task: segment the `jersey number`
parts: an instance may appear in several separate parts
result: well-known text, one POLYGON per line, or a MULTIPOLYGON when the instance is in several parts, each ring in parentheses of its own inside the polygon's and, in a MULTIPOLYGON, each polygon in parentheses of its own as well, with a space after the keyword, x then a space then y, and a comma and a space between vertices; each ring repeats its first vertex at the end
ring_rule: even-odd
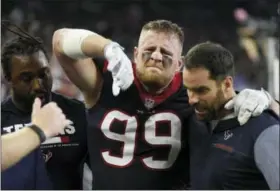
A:
MULTIPOLYGON (((175 161, 181 149, 181 121, 178 116, 170 112, 164 112, 160 113, 156 113, 149 117, 145 123, 144 130, 144 139, 148 144, 152 145, 161 146, 166 145, 170 147, 167 159, 165 160, 157 160, 152 156, 147 156, 141 159, 144 165, 152 169, 159 169, 157 170, 167 169, 171 167, 175 161), (161 122, 165 122, 169 124, 170 132, 168 136, 157 135, 157 129, 161 122)), ((106 114, 101 125, 101 129, 105 136, 109 139, 117 141, 123 143, 122 153, 121 157, 112 155, 110 150, 102 150, 102 156, 105 162, 111 165, 119 167, 124 167, 129 166, 132 162, 134 158, 134 154, 135 150, 138 124, 137 120, 135 116, 131 116, 119 111, 114 110, 106 114), (125 125, 125 130, 124 134, 115 133, 110 130, 112 124, 115 120, 122 121, 125 125)))

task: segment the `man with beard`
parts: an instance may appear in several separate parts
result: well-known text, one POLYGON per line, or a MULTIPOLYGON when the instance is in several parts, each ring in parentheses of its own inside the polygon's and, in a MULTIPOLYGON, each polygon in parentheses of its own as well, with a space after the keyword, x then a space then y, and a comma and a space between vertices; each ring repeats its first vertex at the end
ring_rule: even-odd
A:
POLYGON ((242 126, 238 123, 237 117, 232 110, 226 110, 224 105, 236 95, 233 85, 234 67, 234 60, 232 54, 225 48, 218 44, 207 42, 196 45, 190 49, 185 58, 185 66, 183 72, 183 76, 184 84, 187 89, 190 104, 194 107, 195 114, 193 117, 195 118, 189 126, 190 130, 191 160, 190 164, 191 174, 191 189, 214 189, 218 190, 223 189, 237 190, 262 189, 279 189, 279 117, 273 111, 266 111, 256 117, 251 118, 247 123, 242 126), (196 120, 207 121, 208 127, 199 126, 196 120))
MULTIPOLYGON (((192 111, 187 101, 186 91, 182 85, 182 80, 180 71, 182 64, 181 56, 184 37, 183 31, 177 24, 164 20, 158 20, 150 22, 143 26, 138 43, 138 47, 135 47, 133 64, 128 58, 120 45, 93 32, 81 29, 62 29, 55 31, 53 38, 53 45, 54 53, 71 81, 80 89, 83 94, 88 112, 88 145, 93 177, 93 189, 178 189, 188 183, 188 177, 184 174, 189 170, 188 161, 187 130, 186 123, 192 111), (99 58, 105 58, 105 62, 101 62, 99 58)), ((239 103, 237 112, 245 107, 249 99, 253 99, 264 92, 254 91, 244 100, 244 92, 237 96, 233 103, 239 103)), ((255 106, 260 106, 261 111, 270 104, 268 98, 264 96, 254 102, 255 106)), ((250 116, 243 117, 241 112, 241 122, 247 121, 250 116)))
MULTIPOLYGON (((53 101, 60 107, 65 114, 67 118, 71 120, 74 124, 66 126, 64 130, 57 136, 49 139, 42 143, 41 147, 43 155, 50 178, 53 184, 54 189, 82 189, 82 163, 87 152, 86 127, 86 118, 84 104, 76 100, 67 98, 55 93, 51 92, 52 84, 52 78, 48 64, 49 60, 46 52, 40 39, 31 36, 15 26, 7 22, 2 22, 2 28, 18 34, 19 36, 9 41, 3 46, 1 59, 2 69, 5 77, 11 87, 11 96, 1 104, 1 129, 3 134, 10 133, 30 124, 31 120, 32 103, 36 97, 40 98, 44 104, 53 101)), ((10 177, 11 174, 19 179, 25 176, 24 172, 18 172, 17 164, 2 174, 2 189, 25 189, 18 187, 10 177)))

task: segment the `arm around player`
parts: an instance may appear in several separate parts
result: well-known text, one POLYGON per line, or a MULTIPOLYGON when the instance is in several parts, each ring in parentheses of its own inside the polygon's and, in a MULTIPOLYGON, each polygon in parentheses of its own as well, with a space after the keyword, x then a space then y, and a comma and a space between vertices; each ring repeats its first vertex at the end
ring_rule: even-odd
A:
POLYGON ((21 130, 2 136, 2 150, 1 171, 2 171, 12 166, 39 146, 41 142, 45 141, 45 139, 56 135, 69 124, 73 123, 69 120, 67 120, 61 109, 54 103, 52 102, 46 105, 41 108, 41 102, 39 99, 35 99, 33 106, 32 117, 32 124, 30 127, 22 128, 21 130))

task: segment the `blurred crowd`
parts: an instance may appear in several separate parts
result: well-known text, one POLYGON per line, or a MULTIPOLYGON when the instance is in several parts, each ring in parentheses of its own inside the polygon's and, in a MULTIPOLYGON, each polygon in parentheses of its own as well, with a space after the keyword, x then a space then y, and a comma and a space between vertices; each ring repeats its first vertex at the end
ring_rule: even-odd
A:
MULTIPOLYGON (((51 56, 51 41, 54 30, 64 27, 76 27, 89 29, 112 39, 120 43, 125 49, 128 54, 131 58, 133 49, 137 44, 137 39, 142 25, 149 20, 160 19, 167 19, 177 23, 184 28, 185 36, 184 53, 186 53, 189 48, 197 43, 205 41, 211 41, 223 44, 227 48, 234 54, 236 63, 236 76, 235 83, 237 89, 242 89, 245 87, 257 88, 262 87, 266 87, 267 79, 266 80, 267 72, 265 61, 262 54, 256 59, 250 55, 244 46, 241 30, 243 26, 236 21, 240 18, 240 14, 234 14, 237 7, 242 7, 252 16, 270 20, 276 12, 277 5, 274 1, 258 0, 251 1, 249 0, 213 0, 201 1, 197 0, 175 1, 164 1, 160 0, 148 1, 110 1, 84 0, 58 1, 30 0, 26 1, 14 0, 2 1, 2 19, 6 19, 10 20, 15 24, 23 28, 33 35, 41 37, 45 44, 51 56)), ((67 78, 59 66, 55 58, 51 58, 51 65, 54 78, 54 90, 68 96, 81 99, 80 93, 77 89, 67 78)), ((8 86, 2 76, 2 81, 1 101, 8 94, 8 86)), ((13 37, 13 34, 6 31, 1 31, 1 43, 13 37)), ((248 36, 254 36, 254 33, 248 36)))

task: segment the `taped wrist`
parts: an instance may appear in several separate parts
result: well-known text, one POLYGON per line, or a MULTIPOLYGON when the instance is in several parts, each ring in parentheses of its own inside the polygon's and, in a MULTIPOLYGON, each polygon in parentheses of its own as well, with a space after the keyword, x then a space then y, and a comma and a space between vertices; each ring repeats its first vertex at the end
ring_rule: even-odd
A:
POLYGON ((82 59, 87 58, 89 57, 85 55, 82 50, 82 44, 85 38, 86 38, 91 35, 95 35, 97 34, 88 30, 80 29, 69 29, 71 30, 67 30, 64 34, 63 32, 62 43, 62 49, 65 55, 66 55, 71 58, 76 59, 82 59))

